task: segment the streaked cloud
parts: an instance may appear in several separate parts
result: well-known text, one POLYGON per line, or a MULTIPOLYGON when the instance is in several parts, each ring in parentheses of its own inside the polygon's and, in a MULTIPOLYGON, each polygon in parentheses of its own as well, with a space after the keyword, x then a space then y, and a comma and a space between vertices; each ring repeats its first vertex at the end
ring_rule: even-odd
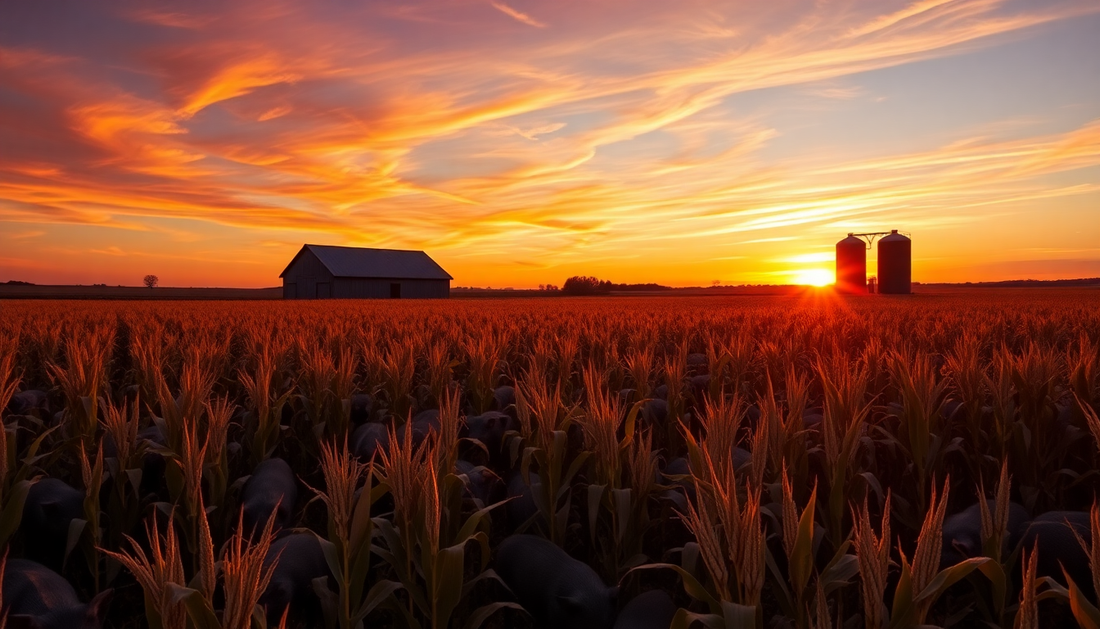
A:
POLYGON ((498 10, 521 23, 538 28, 545 28, 546 24, 535 19, 527 14, 517 10, 510 6, 502 2, 492 1, 491 5, 498 10))

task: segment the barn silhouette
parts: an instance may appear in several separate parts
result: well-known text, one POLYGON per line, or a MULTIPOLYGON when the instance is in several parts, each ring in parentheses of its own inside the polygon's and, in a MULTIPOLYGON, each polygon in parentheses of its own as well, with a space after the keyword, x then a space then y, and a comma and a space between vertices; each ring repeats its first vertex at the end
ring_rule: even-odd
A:
POLYGON ((353 298, 369 299, 448 298, 452 277, 423 251, 364 248, 305 244, 280 275, 283 280, 283 299, 300 299, 353 298))

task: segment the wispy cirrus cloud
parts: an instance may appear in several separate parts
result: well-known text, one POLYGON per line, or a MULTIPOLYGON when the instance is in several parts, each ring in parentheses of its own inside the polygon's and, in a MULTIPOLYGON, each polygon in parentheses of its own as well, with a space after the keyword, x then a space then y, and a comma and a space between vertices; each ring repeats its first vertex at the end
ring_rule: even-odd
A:
POLYGON ((490 4, 499 11, 521 23, 538 28, 545 28, 546 24, 537 20, 526 14, 502 2, 493 0, 490 4))

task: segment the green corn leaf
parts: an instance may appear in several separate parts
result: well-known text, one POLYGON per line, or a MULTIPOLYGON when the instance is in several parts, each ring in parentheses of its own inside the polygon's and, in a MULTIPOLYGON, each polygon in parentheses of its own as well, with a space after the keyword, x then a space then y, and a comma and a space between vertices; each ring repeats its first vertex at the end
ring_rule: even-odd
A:
POLYGON ((340 590, 343 591, 347 589, 348 584, 344 583, 342 563, 339 550, 336 545, 314 533, 320 544, 327 564, 338 585, 340 590))
POLYGON ((985 557, 973 557, 952 566, 944 569, 937 573, 927 587, 914 598, 913 602, 921 602, 927 599, 930 603, 935 601, 943 592, 981 566, 993 561, 985 557))
POLYGON ((909 618, 915 611, 913 604, 914 597, 910 564, 904 554, 899 549, 901 569, 901 574, 895 588, 891 610, 891 629, 902 627, 907 627, 913 623, 909 618))
POLYGON ((859 566, 857 556, 850 554, 839 553, 824 571, 819 576, 824 592, 828 594, 849 583, 859 573, 859 566))
POLYGON ((799 612, 797 604, 787 586, 788 575, 780 570, 774 559, 773 555, 769 550, 765 552, 765 560, 766 566, 773 578, 776 589, 773 593, 778 600, 780 607, 784 614, 791 617, 795 617, 799 612))
POLYGON ((473 536, 482 519, 490 512, 500 506, 510 501, 512 499, 507 499, 479 509, 470 515, 459 532, 456 541, 465 541, 473 536))
POLYGON ((478 575, 471 578, 464 583, 462 596, 465 597, 472 591, 477 584, 483 581, 490 580, 495 581, 507 591, 511 591, 496 572, 492 569, 488 568, 479 573, 478 575))
POLYGON ((637 417, 641 410, 649 399, 643 399, 633 404, 624 421, 624 444, 628 444, 632 440, 634 435, 637 417))
POLYGON ((524 447, 520 460, 520 474, 525 484, 529 486, 531 485, 530 472, 532 460, 540 450, 538 448, 527 446, 529 447, 524 447))
POLYGON ((14 483, 4 503, 2 512, 0 512, 0 547, 4 547, 18 529, 22 519, 25 504, 28 493, 34 481, 25 480, 14 483))
POLYGON ((568 448, 568 438, 567 433, 563 430, 556 430, 552 432, 552 443, 548 451, 544 448, 543 455, 549 455, 549 464, 544 466, 542 464, 546 460, 540 461, 540 469, 547 469, 549 470, 547 475, 551 482, 563 478, 563 482, 567 482, 561 475, 562 471, 562 467, 568 448))
POLYGON ((684 569, 693 574, 697 573, 697 567, 700 556, 700 548, 697 542, 688 542, 680 549, 681 553, 681 565, 684 569))
MULTIPOLYGON (((34 439, 28 447, 22 461, 23 465, 15 477, 17 481, 22 481, 28 479, 34 470, 34 465, 46 455, 39 456, 38 452, 42 444, 46 437, 62 426, 59 424, 42 432, 34 439)), ((16 439, 9 439, 9 442, 15 447, 16 439)))
POLYGON ((756 606, 750 606, 726 601, 721 602, 722 615, 724 623, 724 629, 755 629, 757 625, 756 619, 758 614, 756 606))
POLYGON ((702 624, 709 629, 726 629, 726 625, 721 615, 715 614, 702 614, 691 612, 682 608, 676 612, 669 629, 687 629, 697 622, 702 624))
POLYGON ((525 609, 517 603, 506 601, 501 601, 483 606, 474 611, 463 627, 463 629, 479 629, 486 620, 498 611, 502 609, 514 609, 527 613, 525 609))
POLYGON ((140 488, 143 475, 142 469, 126 469, 125 474, 135 497, 140 495, 140 488))
POLYGON ((221 624, 209 603, 199 591, 173 583, 168 583, 167 588, 171 592, 173 604, 182 601, 184 605, 192 624, 195 629, 222 629, 221 624))
POLYGON ((992 560, 986 563, 982 564, 977 568, 990 580, 993 591, 993 598, 996 612, 999 617, 1002 614, 1007 600, 1007 594, 1008 578, 1001 563, 992 560))
POLYGON ((372 544, 369 551, 378 556, 387 564, 393 564, 396 560, 395 556, 385 547, 372 544))
POLYGON ((411 579, 405 568, 408 562, 407 556, 408 550, 400 534, 389 520, 382 518, 375 518, 374 523, 386 544, 388 550, 392 555, 393 561, 389 562, 398 573, 398 578, 404 583, 408 583, 411 579))
POLYGON ((69 528, 67 534, 66 545, 63 557, 63 571, 67 563, 68 557, 80 542, 88 523, 83 519, 75 518, 69 522, 69 528))
POLYGON ((1036 596, 1036 600, 1041 601, 1051 599, 1057 600, 1063 603, 1068 603, 1069 597, 1069 592, 1067 588, 1052 578, 1050 577, 1041 577, 1035 580, 1038 588, 1040 584, 1048 586, 1036 596))
MULTIPOLYGON (((350 539, 351 549, 357 549, 364 545, 369 543, 373 528, 373 524, 371 520, 371 492, 365 489, 361 491, 354 508, 351 522, 350 539)), ((367 481, 367 487, 371 486, 369 477, 367 481)))
POLYGON ((436 626, 444 626, 461 599, 463 582, 465 543, 463 542, 447 548, 441 549, 436 559, 437 577, 437 591, 433 593, 434 611, 434 618, 436 626))
POLYGON ((95 425, 96 409, 97 405, 95 395, 91 396, 80 396, 80 401, 85 414, 84 417, 89 420, 89 424, 95 425))
POLYGON ((607 487, 605 484, 590 484, 587 489, 587 500, 590 540, 594 546, 596 542, 596 526, 599 513, 599 506, 607 487))
POLYGON ((390 580, 378 580, 371 588, 368 592, 362 604, 353 616, 356 624, 364 619, 374 610, 391 598, 393 594, 404 587, 401 583, 390 580))
POLYGON ((338 593, 334 592, 329 588, 327 575, 315 578, 311 581, 311 585, 314 592, 320 601, 326 629, 334 629, 338 622, 340 606, 340 597, 338 593))
POLYGON ((625 538, 627 530, 632 520, 631 516, 632 512, 632 493, 630 488, 623 489, 612 489, 611 493, 615 508, 617 527, 615 533, 617 542, 622 544, 625 538))
POLYGON ((1072 613, 1082 629, 1100 629, 1100 611, 1090 602, 1087 599, 1073 580, 1063 567, 1062 572, 1067 580, 1068 588, 1068 599, 1072 613))
POLYGON ((367 543, 353 550, 350 558, 349 579, 350 582, 348 591, 350 596, 354 599, 360 598, 366 587, 369 576, 369 572, 371 561, 371 545, 367 543))
POLYGON ((627 574, 642 570, 663 569, 671 569, 680 575, 685 592, 690 596, 695 599, 705 603, 713 610, 717 610, 721 609, 719 601, 709 593, 703 585, 697 580, 695 576, 683 568, 674 564, 662 563, 654 563, 636 567, 627 572, 627 574))
MULTIPOLYGON (((568 522, 571 510, 571 488, 568 488, 565 498, 561 507, 554 515, 554 529, 564 535, 568 527, 568 522)), ((558 543, 560 544, 565 540, 559 540, 558 543)))
POLYGON ((816 501, 816 489, 815 489, 801 515, 795 540, 791 553, 790 564, 791 578, 797 596, 800 600, 813 572, 813 558, 814 516, 816 501))
POLYGON ((561 485, 558 490, 556 498, 560 498, 566 491, 570 489, 569 484, 574 477, 580 470, 591 454, 588 450, 578 454, 571 464, 565 476, 561 478, 561 485))

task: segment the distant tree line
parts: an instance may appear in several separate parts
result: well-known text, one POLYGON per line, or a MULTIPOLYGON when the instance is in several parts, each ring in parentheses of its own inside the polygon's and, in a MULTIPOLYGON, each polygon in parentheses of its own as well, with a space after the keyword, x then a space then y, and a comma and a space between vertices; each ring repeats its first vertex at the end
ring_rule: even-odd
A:
POLYGON ((613 291, 640 291, 671 290, 670 287, 654 283, 634 284, 619 284, 589 276, 572 276, 565 281, 561 289, 562 293, 568 295, 606 295, 613 291))
POLYGON ((562 293, 569 295, 592 295, 607 294, 611 292, 612 287, 612 283, 608 281, 602 281, 595 277, 589 276, 573 276, 566 279, 562 287, 562 293))

